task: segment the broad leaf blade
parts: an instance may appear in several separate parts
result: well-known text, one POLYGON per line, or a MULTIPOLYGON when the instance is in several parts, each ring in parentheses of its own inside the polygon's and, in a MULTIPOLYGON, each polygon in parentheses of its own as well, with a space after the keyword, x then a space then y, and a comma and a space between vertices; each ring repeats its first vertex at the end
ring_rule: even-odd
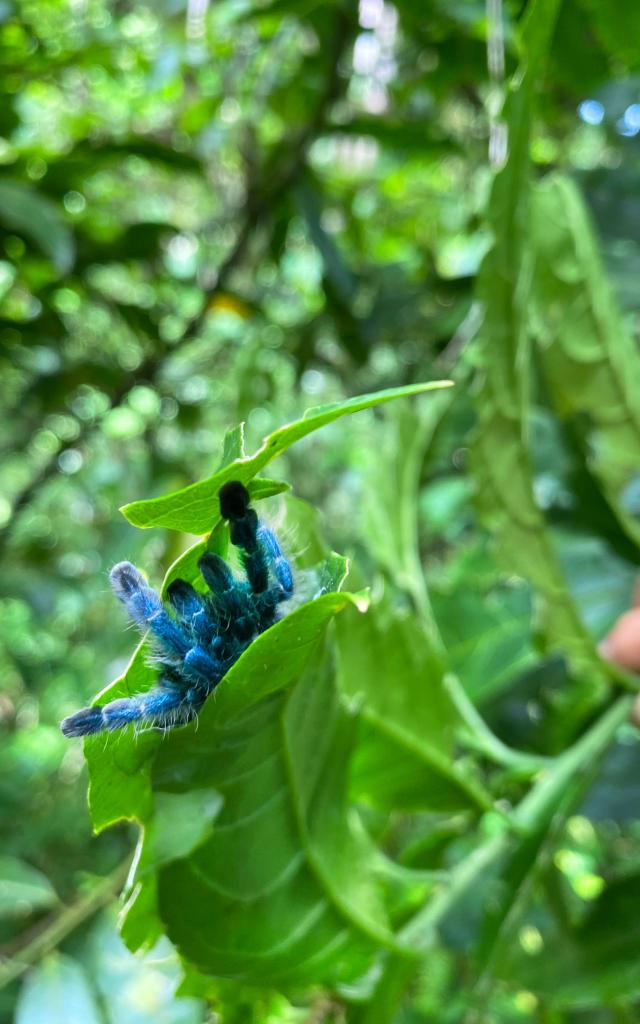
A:
POLYGON ((333 902, 348 918, 377 940, 388 945, 392 941, 379 880, 376 876, 377 854, 355 817, 350 814, 348 804, 348 784, 351 754, 355 741, 356 717, 339 704, 333 678, 333 664, 324 656, 317 665, 312 665, 292 694, 284 715, 284 728, 289 774, 299 826, 309 860, 333 902))
MULTIPOLYGON (((279 624, 296 623, 294 632, 310 669, 288 699, 282 688, 296 683, 303 668, 299 651, 293 656, 273 638, 277 625, 255 641, 247 653, 254 654, 252 665, 237 663, 237 683, 244 677, 249 683, 237 699, 230 673, 226 680, 228 697, 208 702, 197 729, 188 728, 169 735, 157 754, 153 770, 155 799, 212 789, 221 794, 223 808, 202 841, 186 855, 158 865, 154 878, 142 871, 125 926, 139 941, 147 927, 154 935, 156 883, 158 915, 184 957, 206 974, 247 978, 267 984, 335 983, 359 975, 369 963, 377 943, 394 941, 379 900, 368 901, 376 884, 364 872, 372 854, 354 830, 338 795, 344 793, 346 761, 337 757, 332 773, 311 772, 307 743, 312 737, 317 752, 349 748, 349 737, 339 725, 346 721, 331 695, 330 680, 317 668, 322 664, 316 624, 301 615, 322 601, 328 610, 334 594, 306 605, 279 624), (351 885, 344 884, 351 871, 351 885)), ((148 863, 153 851, 145 857, 146 836, 140 864, 148 863)))
POLYGON ((0 860, 0 918, 24 917, 35 911, 47 909, 58 903, 58 898, 48 878, 40 871, 21 860, 13 857, 3 856, 0 860))
POLYGON ((542 72, 558 9, 557 0, 536 0, 528 9, 522 40, 522 65, 508 104, 509 160, 494 180, 489 209, 489 221, 495 242, 483 262, 478 280, 478 294, 486 312, 480 339, 481 384, 477 394, 478 423, 472 442, 472 467, 477 485, 477 505, 483 522, 495 538, 504 564, 531 583, 539 598, 541 631, 550 649, 562 652, 568 659, 575 676, 564 698, 573 707, 572 724, 574 728, 606 695, 606 682, 594 645, 579 616, 568 589, 534 493, 533 476, 527 442, 529 402, 529 330, 527 308, 532 259, 529 236, 530 216, 530 178, 529 145, 535 86, 542 72))
POLYGON ((535 278, 536 332, 539 339, 547 384, 559 415, 570 418, 577 438, 611 507, 627 534, 640 549, 640 517, 630 498, 640 490, 640 358, 638 348, 615 303, 602 266, 584 204, 575 186, 567 179, 555 174, 536 186, 533 195, 532 231, 536 250, 535 278))
POLYGON ((244 422, 243 422, 226 431, 223 443, 223 453, 220 468, 223 468, 234 461, 245 457, 245 439, 244 422))
POLYGON ((122 512, 131 524, 143 528, 158 526, 198 534, 210 532, 220 520, 218 493, 223 484, 229 480, 236 479, 247 485, 263 467, 296 442, 318 429, 344 416, 402 397, 420 394, 450 386, 450 381, 434 381, 386 390, 372 394, 361 396, 343 402, 309 409, 303 418, 280 428, 266 437, 258 451, 249 457, 237 459, 210 477, 164 497, 131 503, 123 507, 122 512))
POLYGON ((386 810, 395 808, 451 810, 469 806, 490 807, 492 799, 468 771, 454 763, 454 741, 461 720, 445 686, 445 667, 440 655, 435 651, 420 622, 411 614, 399 614, 384 606, 374 605, 366 616, 358 616, 349 612, 336 623, 339 655, 338 668, 339 687, 346 698, 361 705, 362 728, 352 770, 354 795, 386 810))
MULTIPOLYGON (((166 734, 122 735, 88 743, 94 821, 99 828, 120 816, 137 817, 145 823, 121 932, 131 948, 150 947, 164 930, 177 945, 185 959, 206 975, 245 977, 268 985, 350 981, 368 969, 379 944, 396 945, 382 902, 383 877, 372 869, 379 857, 337 796, 345 791, 352 721, 337 705, 327 675, 318 676, 320 644, 328 623, 345 606, 367 607, 364 598, 330 590, 300 606, 260 636, 245 651, 206 703, 196 724, 166 734), (299 743, 303 725, 313 729, 318 748, 340 750, 332 773, 315 781, 313 810, 302 795, 308 782, 306 752, 299 743), (309 665, 312 672, 296 702, 286 694, 295 690, 309 665), (318 700, 315 715, 303 715, 309 693, 318 700), (352 886, 345 884, 355 864, 352 886)), ((197 559, 206 545, 225 551, 226 526, 185 553, 167 574, 167 579, 180 575, 197 582, 197 559)), ((321 575, 325 585, 337 587, 345 576, 345 560, 335 555, 328 557, 321 575)), ((141 648, 126 678, 129 685, 137 685, 135 673, 146 671, 141 648)))

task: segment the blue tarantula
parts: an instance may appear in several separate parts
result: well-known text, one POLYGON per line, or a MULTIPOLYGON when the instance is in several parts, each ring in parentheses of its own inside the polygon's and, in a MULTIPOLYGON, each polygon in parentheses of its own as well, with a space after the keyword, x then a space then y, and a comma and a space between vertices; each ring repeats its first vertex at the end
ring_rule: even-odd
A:
POLYGON ((249 495, 242 483, 233 480, 222 487, 219 496, 222 517, 230 523, 230 539, 239 550, 246 579, 238 579, 220 556, 208 553, 202 556, 198 565, 210 593, 200 594, 186 581, 177 578, 170 584, 167 594, 173 615, 136 568, 129 562, 118 563, 111 571, 110 580, 115 594, 123 603, 134 622, 151 636, 155 657, 163 668, 158 684, 147 692, 81 710, 64 719, 61 725, 62 732, 68 737, 83 736, 120 729, 133 722, 164 729, 185 724, 195 718, 208 696, 255 637, 276 622, 278 615, 278 606, 293 595, 293 579, 291 569, 274 535, 259 519, 249 504, 249 495))

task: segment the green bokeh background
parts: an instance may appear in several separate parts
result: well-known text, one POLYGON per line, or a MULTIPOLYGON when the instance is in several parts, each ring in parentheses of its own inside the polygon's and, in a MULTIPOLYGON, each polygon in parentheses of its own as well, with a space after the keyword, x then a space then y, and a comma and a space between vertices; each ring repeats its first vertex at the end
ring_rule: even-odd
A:
MULTIPOLYGON (((137 531, 118 514, 119 506, 185 486, 217 467, 226 428, 245 420, 248 452, 270 431, 312 406, 380 388, 453 375, 458 391, 432 440, 416 507, 422 565, 445 644, 470 696, 505 742, 542 754, 557 753, 569 735, 551 721, 545 701, 566 676, 559 654, 540 661, 530 582, 498 565, 475 510, 468 455, 475 385, 465 359, 482 319, 474 285, 491 240, 489 143, 499 144, 498 113, 518 57, 519 2, 466 0, 267 1, 0 0, 0 942, 9 961, 56 915, 117 870, 134 844, 135 830, 125 824, 94 838, 86 806, 86 776, 81 745, 63 739, 57 724, 121 672, 134 642, 106 582, 110 565, 125 558, 143 567, 154 583, 193 538, 161 530, 137 531), (32 893, 2 900, 3 881, 31 868, 32 893), (487 42, 499 53, 487 69, 487 42)), ((574 178, 590 208, 605 268, 628 329, 635 332, 640 304, 640 14, 616 0, 563 0, 539 93, 530 150, 534 178, 556 169, 574 178)), ((530 419, 536 494, 589 633, 598 641, 631 602, 638 554, 595 503, 585 460, 551 410, 547 390, 535 377, 530 419)), ((282 456, 273 471, 322 512, 322 529, 331 547, 354 556, 358 582, 378 584, 394 561, 367 499, 379 468, 391 465, 403 438, 394 415, 369 411, 334 425, 282 456)), ((168 947, 142 961, 125 952, 109 908, 89 917, 45 963, 90 1022, 185 1024, 213 1019, 203 1001, 172 998, 179 970, 168 947), (82 1009, 89 977, 95 1005, 82 1009)), ((611 882, 640 870, 638 754, 632 726, 627 726, 555 853, 556 881, 576 915, 611 882)), ((409 1024, 463 1020, 465 990, 473 981, 473 949, 463 921, 453 922, 449 939, 425 967, 426 981, 398 1021, 409 1024), (453 1008, 445 1006, 451 986, 464 994, 453 1008)), ((548 1006, 524 986, 497 990, 488 1021, 602 1024, 638 1020, 637 984, 603 992, 584 1009, 548 1006)), ((283 996, 223 991, 224 1022, 344 1021, 339 1004, 299 1010, 283 996)), ((15 981, 0 992, 0 1021, 40 1022, 36 989, 15 981)), ((454 818, 439 821, 431 845, 438 850, 465 828, 454 818)), ((519 941, 535 953, 542 932, 530 922, 519 941)), ((627 497, 630 514, 639 513, 640 477, 627 497)), ((269 498, 266 513, 282 518, 283 501, 269 498)))

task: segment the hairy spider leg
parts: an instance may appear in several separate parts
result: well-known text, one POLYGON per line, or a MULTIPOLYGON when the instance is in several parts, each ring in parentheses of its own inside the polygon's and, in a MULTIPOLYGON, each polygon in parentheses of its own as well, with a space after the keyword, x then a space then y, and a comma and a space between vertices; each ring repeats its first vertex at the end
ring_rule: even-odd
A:
POLYGON ((145 693, 128 698, 120 698, 105 705, 83 709, 62 721, 62 732, 68 736, 82 736, 119 729, 133 722, 144 722, 159 727, 168 727, 189 722, 197 713, 207 696, 223 676, 226 668, 214 652, 217 642, 216 627, 196 592, 184 581, 176 580, 170 595, 172 605, 183 619, 191 622, 191 629, 173 620, 164 607, 159 596, 146 582, 139 571, 129 562, 114 566, 110 576, 114 592, 125 605, 132 618, 140 627, 149 629, 161 648, 159 660, 168 667, 170 675, 161 677, 159 685, 145 693), (205 648, 204 642, 212 645, 212 653, 205 648))
POLYGON ((116 565, 111 571, 110 580, 116 596, 122 601, 135 622, 143 628, 148 628, 160 647, 159 660, 170 667, 181 663, 185 676, 189 679, 207 683, 211 678, 221 678, 221 667, 219 661, 206 651, 202 644, 194 641, 187 631, 172 618, 164 607, 160 597, 146 582, 143 576, 131 563, 123 562, 116 565))
POLYGON ((219 659, 224 647, 224 642, 221 635, 222 628, 211 604, 188 583, 181 579, 176 579, 168 586, 167 595, 170 603, 179 621, 199 644, 203 645, 215 658, 219 659))
POLYGON ((275 582, 270 584, 263 592, 256 594, 254 598, 259 618, 261 632, 273 625, 279 619, 278 608, 279 604, 288 599, 293 593, 293 579, 290 566, 283 554, 273 533, 264 524, 259 523, 257 535, 259 548, 275 582))
POLYGON ((136 624, 144 630, 148 628, 166 652, 179 658, 183 658, 190 647, 189 639, 178 625, 169 615, 163 605, 159 595, 151 588, 137 568, 128 562, 121 562, 114 566, 110 574, 110 582, 115 595, 125 606, 130 616, 136 624))
POLYGON ((282 593, 282 600, 286 600, 292 596, 294 589, 293 575, 289 561, 285 557, 273 532, 261 522, 258 531, 258 541, 265 553, 270 567, 282 593))
POLYGON ((258 615, 260 632, 272 625, 276 619, 277 604, 291 597, 293 590, 293 578, 290 565, 285 557, 273 532, 261 522, 249 504, 250 498, 248 491, 239 481, 231 481, 220 490, 220 504, 222 516, 229 520, 231 542, 240 548, 243 567, 251 590, 258 615), (276 580, 275 586, 269 584, 270 572, 276 580))
POLYGON ((219 496, 222 517, 229 521, 231 542, 243 550, 243 562, 248 579, 254 593, 260 593, 267 589, 270 568, 283 593, 283 600, 291 597, 293 590, 293 578, 290 565, 285 557, 273 532, 258 520, 257 514, 250 506, 250 494, 240 481, 231 481, 222 487, 219 496))
POLYGON ((211 593, 211 599, 215 612, 223 628, 225 644, 224 652, 226 656, 238 655, 258 632, 258 620, 250 592, 244 584, 236 578, 227 564, 219 555, 208 553, 201 557, 198 564, 201 573, 211 593))
POLYGON ((267 590, 269 583, 269 568, 265 548, 260 542, 258 537, 260 524, 257 515, 254 510, 249 508, 241 519, 230 521, 230 537, 232 542, 240 551, 240 557, 244 571, 252 593, 256 595, 262 593, 267 590))
POLYGON ((230 535, 231 542, 240 549, 241 559, 245 573, 253 594, 259 594, 265 591, 269 584, 269 570, 265 551, 258 539, 259 521, 255 510, 250 507, 250 497, 246 488, 238 481, 231 481, 221 488, 219 497, 222 517, 229 521, 230 535))
POLYGON ((105 705, 83 709, 63 720, 62 731, 67 736, 83 736, 120 729, 132 723, 141 722, 161 729, 188 723, 193 719, 211 691, 255 636, 274 622, 278 605, 293 594, 293 579, 290 567, 273 533, 259 521, 254 510, 249 507, 249 493, 240 482, 234 481, 221 488, 220 501, 222 516, 229 521, 231 540, 240 550, 247 581, 238 580, 224 560, 217 555, 207 554, 199 560, 199 568, 211 594, 203 596, 184 580, 175 580, 168 589, 168 599, 176 618, 170 615, 159 596, 130 562, 115 565, 110 577, 113 589, 139 627, 149 631, 158 649, 157 658, 166 668, 158 684, 145 693, 115 700, 105 705))
POLYGON ((145 693, 126 698, 118 698, 105 705, 85 708, 64 719, 61 724, 62 733, 68 737, 79 737, 91 735, 105 731, 115 731, 132 723, 141 722, 159 728, 168 728, 187 723, 195 717, 207 694, 193 693, 171 683, 165 682, 145 693))
POLYGON ((206 606, 203 597, 188 583, 181 579, 175 579, 169 586, 167 590, 167 597, 179 621, 196 639, 204 644, 211 644, 216 640, 219 629, 219 625, 206 606))

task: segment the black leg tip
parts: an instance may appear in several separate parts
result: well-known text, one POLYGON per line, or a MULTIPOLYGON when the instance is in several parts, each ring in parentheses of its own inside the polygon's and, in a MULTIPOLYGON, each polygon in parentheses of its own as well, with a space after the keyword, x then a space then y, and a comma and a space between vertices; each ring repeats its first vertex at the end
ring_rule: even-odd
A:
POLYGON ((117 597, 121 600, 126 601, 126 598, 139 591, 145 584, 144 578, 140 572, 132 563, 124 561, 117 564, 112 568, 109 577, 112 588, 117 597))
POLYGON ((169 585, 167 589, 167 596, 172 605, 183 602, 193 596, 194 591, 192 586, 180 578, 176 578, 169 585))
POLYGON ((60 727, 63 734, 67 737, 82 737, 91 735, 101 730, 103 726, 102 707, 97 706, 83 709, 65 718, 61 723, 60 727))
POLYGON ((230 481, 220 489, 219 495, 221 514, 224 519, 233 521, 242 518, 246 513, 250 500, 249 493, 242 483, 238 481, 230 481))

